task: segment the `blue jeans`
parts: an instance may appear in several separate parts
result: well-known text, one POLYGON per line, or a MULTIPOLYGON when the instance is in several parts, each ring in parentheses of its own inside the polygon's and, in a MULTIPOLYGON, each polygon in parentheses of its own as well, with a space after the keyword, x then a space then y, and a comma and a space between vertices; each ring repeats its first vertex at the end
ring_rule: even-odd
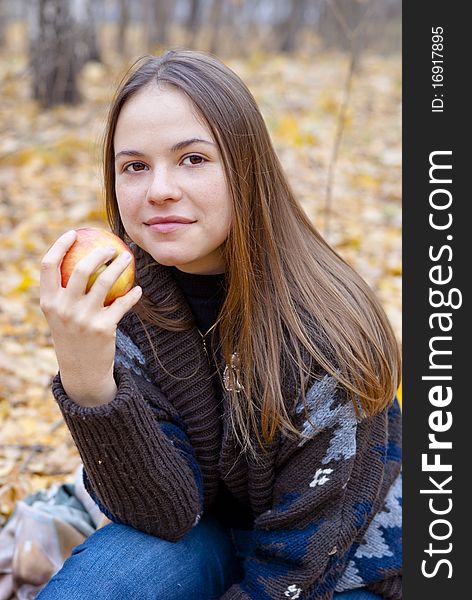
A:
MULTIPOLYGON (((39 594, 36 600, 204 600, 217 599, 233 584, 243 580, 243 560, 253 551, 254 545, 251 532, 225 528, 214 517, 206 516, 184 538, 175 543, 148 535, 130 527, 112 523, 100 529, 75 548, 60 570, 51 579, 39 594)), ((334 594, 336 600, 375 600, 380 597, 363 590, 334 594)))

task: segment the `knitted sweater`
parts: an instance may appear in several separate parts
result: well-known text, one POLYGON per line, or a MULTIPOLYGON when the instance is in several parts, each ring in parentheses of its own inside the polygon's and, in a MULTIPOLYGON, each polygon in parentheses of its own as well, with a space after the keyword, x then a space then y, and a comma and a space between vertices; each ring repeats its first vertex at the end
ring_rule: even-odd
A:
MULTIPOLYGON (((175 542, 197 524, 203 512, 215 503, 220 477, 233 495, 254 513, 255 553, 245 561, 245 576, 242 582, 234 585, 222 596, 222 600, 271 600, 276 599, 329 600, 335 592, 366 586, 386 599, 401 600, 401 417, 397 400, 376 416, 358 418, 343 389, 327 373, 312 382, 307 394, 310 422, 306 419, 301 402, 295 397, 286 397, 300 430, 309 435, 309 439, 293 440, 281 434, 255 459, 241 453, 231 427, 226 394, 221 422, 206 355, 196 328, 181 332, 171 332, 146 324, 146 332, 132 310, 124 316, 118 327, 115 375, 118 391, 114 401, 97 407, 81 407, 66 396, 58 373, 53 383, 53 392, 84 462, 86 487, 105 513, 113 520, 175 542)), ((173 296, 183 304, 174 314, 191 320, 191 313, 168 268, 158 265, 142 270, 138 270, 143 291, 158 304, 173 296)))

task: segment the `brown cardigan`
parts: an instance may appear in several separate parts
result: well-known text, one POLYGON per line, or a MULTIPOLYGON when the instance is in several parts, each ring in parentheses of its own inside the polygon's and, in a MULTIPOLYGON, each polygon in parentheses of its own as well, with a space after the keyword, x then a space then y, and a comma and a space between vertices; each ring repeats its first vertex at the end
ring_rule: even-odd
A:
MULTIPOLYGON (((165 539, 177 541, 197 523, 203 511, 215 502, 220 477, 234 496, 253 511, 258 545, 254 556, 246 561, 246 578, 223 595, 224 599, 290 598, 327 600, 337 591, 364 586, 389 599, 401 600, 401 571, 399 515, 401 419, 397 401, 381 414, 358 421, 352 406, 333 378, 326 376, 314 382, 308 394, 313 419, 319 426, 309 441, 300 443, 279 435, 255 460, 242 454, 231 428, 226 396, 221 424, 207 360, 197 328, 175 333, 146 324, 146 332, 133 311, 128 313, 119 325, 115 374, 119 393, 111 403, 91 408, 78 406, 66 396, 58 374, 52 388, 82 458, 90 492, 110 518, 165 539)), ((147 270, 142 267, 148 255, 139 255, 137 262, 143 292, 159 305, 170 296, 182 305, 174 315, 192 320, 192 315, 168 268, 155 264, 147 270)), ((302 412, 296 411, 300 429, 308 427, 302 412)), ((287 389, 288 406, 296 406, 297 398, 287 389)))

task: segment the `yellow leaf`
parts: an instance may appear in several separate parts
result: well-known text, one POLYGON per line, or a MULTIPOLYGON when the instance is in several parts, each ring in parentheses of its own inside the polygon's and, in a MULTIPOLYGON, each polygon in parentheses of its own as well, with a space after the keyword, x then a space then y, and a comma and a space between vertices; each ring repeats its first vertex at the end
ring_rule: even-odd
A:
POLYGON ((389 269, 389 273, 394 276, 401 276, 402 274, 402 264, 400 263, 392 265, 389 269))
POLYGON ((325 95, 320 98, 320 106, 323 111, 333 115, 337 115, 340 107, 339 102, 330 96, 325 95))
POLYGON ((3 422, 10 414, 10 408, 9 404, 6 399, 0 399, 0 422, 3 422))
POLYGON ((317 143, 316 137, 311 131, 305 132, 300 125, 300 120, 291 115, 285 114, 280 119, 275 129, 275 135, 278 137, 295 146, 309 145, 313 145, 317 143))
POLYGON ((36 153, 35 149, 31 147, 27 147, 20 150, 4 158, 6 164, 10 164, 16 166, 23 166, 33 161, 36 157, 36 153))
POLYGON ((366 173, 360 173, 352 176, 352 183, 357 186, 369 189, 378 189, 380 182, 378 178, 366 173))
POLYGON ((287 139, 292 140, 300 135, 298 121, 291 115, 283 115, 280 119, 277 127, 276 132, 279 136, 287 139))
POLYGON ((36 285, 37 281, 32 277, 28 269, 22 269, 22 278, 20 282, 12 291, 14 293, 21 293, 29 290, 32 286, 36 285))
POLYGON ((99 207, 94 207, 89 210, 86 215, 86 219, 89 221, 97 221, 105 223, 107 223, 107 218, 106 211, 104 206, 100 205, 99 207))

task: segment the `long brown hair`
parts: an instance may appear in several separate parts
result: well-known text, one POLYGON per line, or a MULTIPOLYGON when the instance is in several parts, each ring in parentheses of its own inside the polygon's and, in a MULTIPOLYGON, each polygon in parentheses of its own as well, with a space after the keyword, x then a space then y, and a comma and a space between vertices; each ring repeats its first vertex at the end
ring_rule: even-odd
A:
MULTIPOLYGON (((233 205, 232 225, 224 247, 228 293, 220 312, 219 329, 224 359, 229 366, 236 352, 238 368, 229 370, 231 387, 236 388, 235 371, 242 389, 230 392, 233 427, 244 447, 254 451, 254 433, 258 442, 271 441, 280 429, 290 435, 298 433, 290 418, 294 407, 283 398, 286 374, 291 373, 303 398, 307 380, 318 368, 334 376, 345 389, 355 406, 369 415, 382 410, 393 400, 400 378, 400 352, 392 329, 383 309, 368 285, 320 236, 294 197, 273 147, 265 124, 252 94, 236 74, 214 57, 197 51, 169 51, 160 57, 143 57, 122 81, 110 110, 104 146, 104 168, 107 212, 110 226, 121 238, 126 236, 119 214, 115 191, 114 152, 113 142, 117 120, 124 103, 139 90, 152 82, 173 86, 188 96, 209 128, 220 150, 233 205)), ((186 325, 171 322, 161 310, 145 310, 144 298, 140 310, 155 324, 172 330, 186 325)))

